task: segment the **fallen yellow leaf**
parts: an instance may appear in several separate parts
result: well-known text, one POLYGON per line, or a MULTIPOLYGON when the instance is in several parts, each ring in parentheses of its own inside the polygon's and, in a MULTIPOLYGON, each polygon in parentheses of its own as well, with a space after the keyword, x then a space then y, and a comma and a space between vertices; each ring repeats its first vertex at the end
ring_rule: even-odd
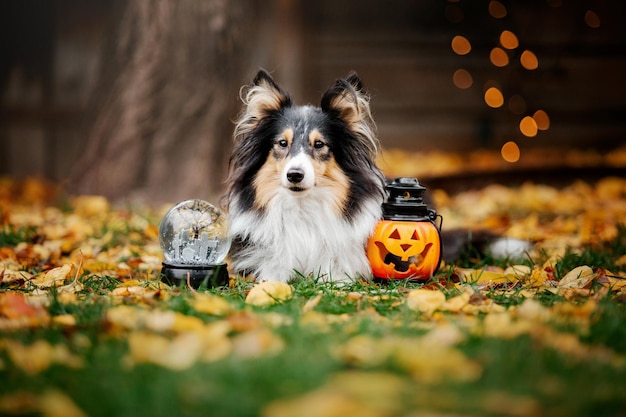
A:
POLYGON ((229 338, 228 335, 232 329, 229 322, 222 320, 205 325, 198 333, 201 338, 203 346, 203 350, 201 356, 201 360, 207 362, 212 362, 222 359, 230 354, 233 348, 232 342, 229 338))
POLYGON ((306 326, 311 326, 316 328, 321 331, 325 331, 329 330, 331 325, 336 324, 344 324, 350 321, 351 317, 349 314, 329 314, 320 312, 315 310, 312 310, 305 313, 303 313, 300 319, 300 324, 306 326))
POLYGON ((22 391, 14 391, 0 397, 0 415, 13 415, 36 414, 38 397, 33 393, 22 391))
POLYGON ((478 285, 487 285, 505 283, 514 283, 518 281, 518 279, 514 274, 508 275, 502 272, 489 271, 480 269, 482 270, 476 270, 471 273, 465 277, 465 282, 468 283, 478 285))
POLYGON ((87 417, 86 413, 78 407, 70 397, 64 393, 55 389, 45 391, 39 400, 39 409, 43 417, 87 417))
POLYGON ((246 298, 246 303, 257 306, 267 306, 290 299, 292 295, 292 288, 288 284, 281 282, 261 282, 253 287, 248 294, 246 298))
POLYGON ((193 331, 198 331, 204 326, 204 322, 200 318, 193 316, 186 315, 175 311, 175 319, 173 325, 172 330, 180 332, 193 331))
POLYGON ((30 392, 18 391, 0 397, 0 414, 5 415, 40 415, 43 417, 86 417, 87 415, 75 404, 71 398, 64 393, 56 389, 48 389, 39 396, 30 392))
POLYGON ((171 339, 161 335, 145 332, 137 331, 129 334, 128 340, 129 346, 129 354, 128 359, 130 364, 148 362, 173 370, 182 370, 190 368, 199 358, 202 353, 202 347, 201 339, 197 333, 183 333, 171 339))
POLYGON ((217 316, 222 316, 232 311, 232 307, 228 301, 221 297, 206 293, 195 293, 192 305, 195 310, 199 312, 217 316))
POLYGON ((314 297, 313 297, 306 302, 302 309, 302 313, 305 313, 311 311, 318 305, 322 298, 322 294, 319 294, 314 297))
POLYGON ((31 281, 32 283, 41 288, 56 287, 61 286, 65 280, 70 274, 72 267, 69 263, 62 266, 54 268, 42 274, 40 274, 31 281))
POLYGON ((507 339, 511 339, 519 336, 523 334, 527 334, 536 329, 539 324, 530 320, 522 319, 514 320, 509 312, 498 312, 486 315, 482 323, 482 331, 484 336, 489 337, 493 337, 507 339))
POLYGON ((122 305, 110 308, 106 312, 106 321, 116 327, 124 329, 136 329, 140 323, 139 315, 141 310, 138 308, 126 305, 122 305))
POLYGON ((90 195, 74 196, 70 201, 70 202, 74 209, 76 214, 82 217, 88 218, 105 214, 111 209, 108 201, 104 196, 90 195))
POLYGON ((11 284, 17 282, 30 280, 34 276, 28 272, 10 268, 1 268, 4 266, 0 264, 0 279, 0 283, 7 284, 11 284))
POLYGON ((435 344, 425 343, 419 339, 403 339, 393 347, 392 358, 397 365, 409 372, 413 377, 419 381, 426 383, 435 383, 445 380, 468 381, 474 380, 478 378, 483 371, 479 364, 469 359, 460 351, 454 347, 446 346, 439 346, 435 344))
POLYGON ((437 310, 441 308, 445 304, 446 300, 445 296, 442 292, 437 290, 416 289, 409 292, 407 296, 407 305, 411 310, 420 312, 428 315, 432 315, 437 310))
POLYGON ((29 345, 24 345, 14 341, 5 341, 4 344, 11 361, 17 366, 29 374, 36 374, 46 369, 54 363, 61 364, 70 367, 77 368, 82 366, 82 362, 81 358, 72 354, 65 345, 58 344, 53 345, 43 340, 39 340, 29 345))
POLYGON ((343 345, 335 349, 335 353, 340 359, 351 367, 360 366, 372 367, 380 365, 389 358, 389 349, 388 345, 384 339, 375 338, 369 335, 360 334, 351 338, 343 345))
POLYGON ((512 276, 518 279, 526 278, 530 276, 532 271, 531 267, 526 265, 512 265, 504 270, 504 275, 512 276))
POLYGON ((51 319, 54 324, 58 324, 67 327, 71 327, 76 326, 76 317, 70 314, 64 314, 62 315, 55 316, 51 319))
POLYGON ((546 322, 551 316, 551 312, 538 301, 534 299, 529 298, 524 300, 515 310, 516 315, 521 318, 534 321, 541 322, 546 322))
POLYGON ((615 265, 618 266, 626 266, 626 254, 625 254, 621 256, 615 261, 615 265))
POLYGON ((573 269, 568 273, 559 281, 558 286, 560 289, 567 288, 576 288, 578 289, 587 288, 596 277, 596 275, 592 269, 589 266, 583 265, 573 269))
POLYGON ((541 410, 537 401, 533 398, 521 396, 516 396, 505 392, 493 391, 485 394, 483 404, 484 408, 495 415, 505 415, 521 417, 531 417, 541 415, 541 410))
POLYGON ((446 311, 455 312, 460 312, 469 302, 471 297, 471 293, 469 291, 465 291, 461 294, 453 297, 447 300, 444 305, 442 309, 446 311))
POLYGON ((351 371, 336 374, 322 387, 293 398, 276 400, 267 405, 260 415, 264 417, 344 417, 348 416, 371 417, 383 417, 397 414, 398 410, 402 407, 402 398, 405 394, 406 380, 392 373, 351 371))
POLYGON ((537 267, 537 266, 532 269, 529 279, 529 282, 532 287, 539 287, 545 284, 550 278, 545 268, 537 267))
POLYGON ((131 279, 133 280, 128 280, 118 285, 116 288, 120 288, 131 287, 140 286, 145 282, 139 281, 141 280, 131 279))
POLYGON ((253 358, 268 354, 273 354, 279 352, 284 347, 284 343, 282 339, 271 331, 264 328, 257 329, 242 333, 238 335, 232 340, 233 346, 233 352, 240 357, 247 358, 253 358))
POLYGON ((291 399, 282 399, 276 400, 268 405, 263 411, 261 415, 264 417, 341 417, 351 416, 370 417, 383 417, 383 414, 372 409, 366 404, 361 404, 357 399, 351 398, 345 394, 322 388, 291 399))

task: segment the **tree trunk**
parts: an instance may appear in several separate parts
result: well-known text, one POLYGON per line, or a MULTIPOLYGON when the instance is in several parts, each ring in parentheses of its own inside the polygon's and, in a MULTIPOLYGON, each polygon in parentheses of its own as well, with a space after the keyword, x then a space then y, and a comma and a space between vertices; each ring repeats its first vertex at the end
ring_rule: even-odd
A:
POLYGON ((245 1, 209 0, 122 1, 110 38, 102 56, 99 86, 95 90, 92 119, 84 153, 76 165, 69 188, 74 193, 101 194, 115 200, 141 200, 154 203, 171 202, 189 198, 215 199, 222 190, 231 143, 232 124, 238 109, 238 92, 246 67, 245 40, 250 37, 250 22, 244 22, 244 16, 252 16, 245 1))

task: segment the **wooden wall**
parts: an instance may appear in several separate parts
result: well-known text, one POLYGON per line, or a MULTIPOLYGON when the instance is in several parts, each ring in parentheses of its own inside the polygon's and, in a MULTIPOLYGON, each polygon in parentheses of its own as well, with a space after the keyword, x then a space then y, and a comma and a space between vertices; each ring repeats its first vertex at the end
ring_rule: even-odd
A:
MULTIPOLYGON (((503 1, 508 16, 494 19, 488 12, 489 1, 399 0, 320 0, 313 2, 276 0, 258 4, 261 33, 251 34, 254 68, 261 66, 273 71, 278 81, 292 91, 296 101, 317 103, 322 92, 338 77, 356 69, 373 96, 373 108, 383 146, 411 149, 435 149, 460 151, 481 147, 497 148, 507 140, 516 140, 521 147, 554 146, 607 149, 626 143, 626 2, 604 0, 592 2, 555 0, 503 1), (507 99, 516 93, 525 99, 528 114, 541 108, 551 117, 551 128, 534 138, 525 138, 516 127, 522 114, 515 114, 506 107, 492 110, 483 103, 484 84, 491 80, 501 87, 507 99), (502 30, 510 30, 518 36, 521 47, 510 52, 511 64, 503 68, 493 67, 488 57, 502 30), (532 72, 521 68, 517 59, 522 49, 530 49, 539 57, 540 67, 532 72), (463 91, 452 84, 452 73, 462 67, 475 77, 472 87, 463 91), (460 56, 451 51, 450 42, 455 35, 464 35, 474 46, 468 55, 460 56), (596 29, 585 23, 585 13, 592 8, 601 19, 596 29)), ((66 178, 84 145, 85 129, 88 122, 87 105, 95 78, 102 42, 112 15, 112 2, 71 0, 24 0, 1 5, 0 22, 2 53, 0 60, 0 175, 39 175, 57 180, 66 178)))
POLYGON ((310 49, 305 54, 309 79, 315 87, 308 91, 311 95, 323 88, 328 82, 352 69, 356 69, 372 90, 375 113, 383 143, 391 147, 461 150, 484 146, 498 147, 508 140, 517 140, 520 146, 560 146, 610 148, 626 141, 626 4, 622 2, 549 2, 543 1, 503 2, 509 14, 500 20, 489 15, 487 1, 464 2, 424 1, 341 1, 322 0, 303 14, 310 17, 307 34, 310 49), (527 109, 521 114, 515 114, 506 107, 491 110, 483 101, 484 85, 494 80, 507 99, 514 95, 524 97, 527 109), (498 69, 489 60, 489 51, 498 44, 499 35, 504 30, 512 31, 519 39, 520 47, 509 52, 510 65, 498 69), (534 138, 526 138, 518 130, 519 119, 539 109, 545 110, 551 118, 551 128, 534 138), (473 74, 474 84, 466 91, 453 86, 452 74, 461 67, 473 74), (472 52, 461 57, 451 51, 450 42, 455 35, 465 36, 472 44, 472 52), (539 59, 539 69, 532 71, 523 69, 518 60, 523 49, 531 49, 539 59), (602 20, 600 28, 592 28, 585 24, 584 15, 592 7, 602 20), (464 18, 452 23, 447 16, 450 8, 457 8, 464 18))

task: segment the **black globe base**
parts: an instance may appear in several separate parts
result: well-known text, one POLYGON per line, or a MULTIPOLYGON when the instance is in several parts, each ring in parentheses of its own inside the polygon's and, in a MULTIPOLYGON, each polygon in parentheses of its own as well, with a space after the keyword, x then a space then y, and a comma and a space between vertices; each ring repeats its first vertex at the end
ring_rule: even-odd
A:
POLYGON ((229 281, 229 277, 226 263, 211 265, 188 265, 172 264, 163 262, 161 271, 162 277, 162 281, 173 286, 187 286, 188 282, 192 288, 196 289, 202 287, 211 288, 216 287, 227 286, 229 281))

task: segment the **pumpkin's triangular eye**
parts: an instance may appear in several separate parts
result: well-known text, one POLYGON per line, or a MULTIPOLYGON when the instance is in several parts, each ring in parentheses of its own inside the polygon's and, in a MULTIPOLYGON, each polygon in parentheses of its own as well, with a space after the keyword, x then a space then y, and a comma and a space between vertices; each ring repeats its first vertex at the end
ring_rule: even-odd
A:
POLYGON ((419 238, 416 231, 414 230, 411 237, 412 240, 419 240, 419 238))
POLYGON ((399 231, 396 229, 394 229, 392 233, 389 236, 390 239, 393 239, 400 240, 401 238, 399 231))

